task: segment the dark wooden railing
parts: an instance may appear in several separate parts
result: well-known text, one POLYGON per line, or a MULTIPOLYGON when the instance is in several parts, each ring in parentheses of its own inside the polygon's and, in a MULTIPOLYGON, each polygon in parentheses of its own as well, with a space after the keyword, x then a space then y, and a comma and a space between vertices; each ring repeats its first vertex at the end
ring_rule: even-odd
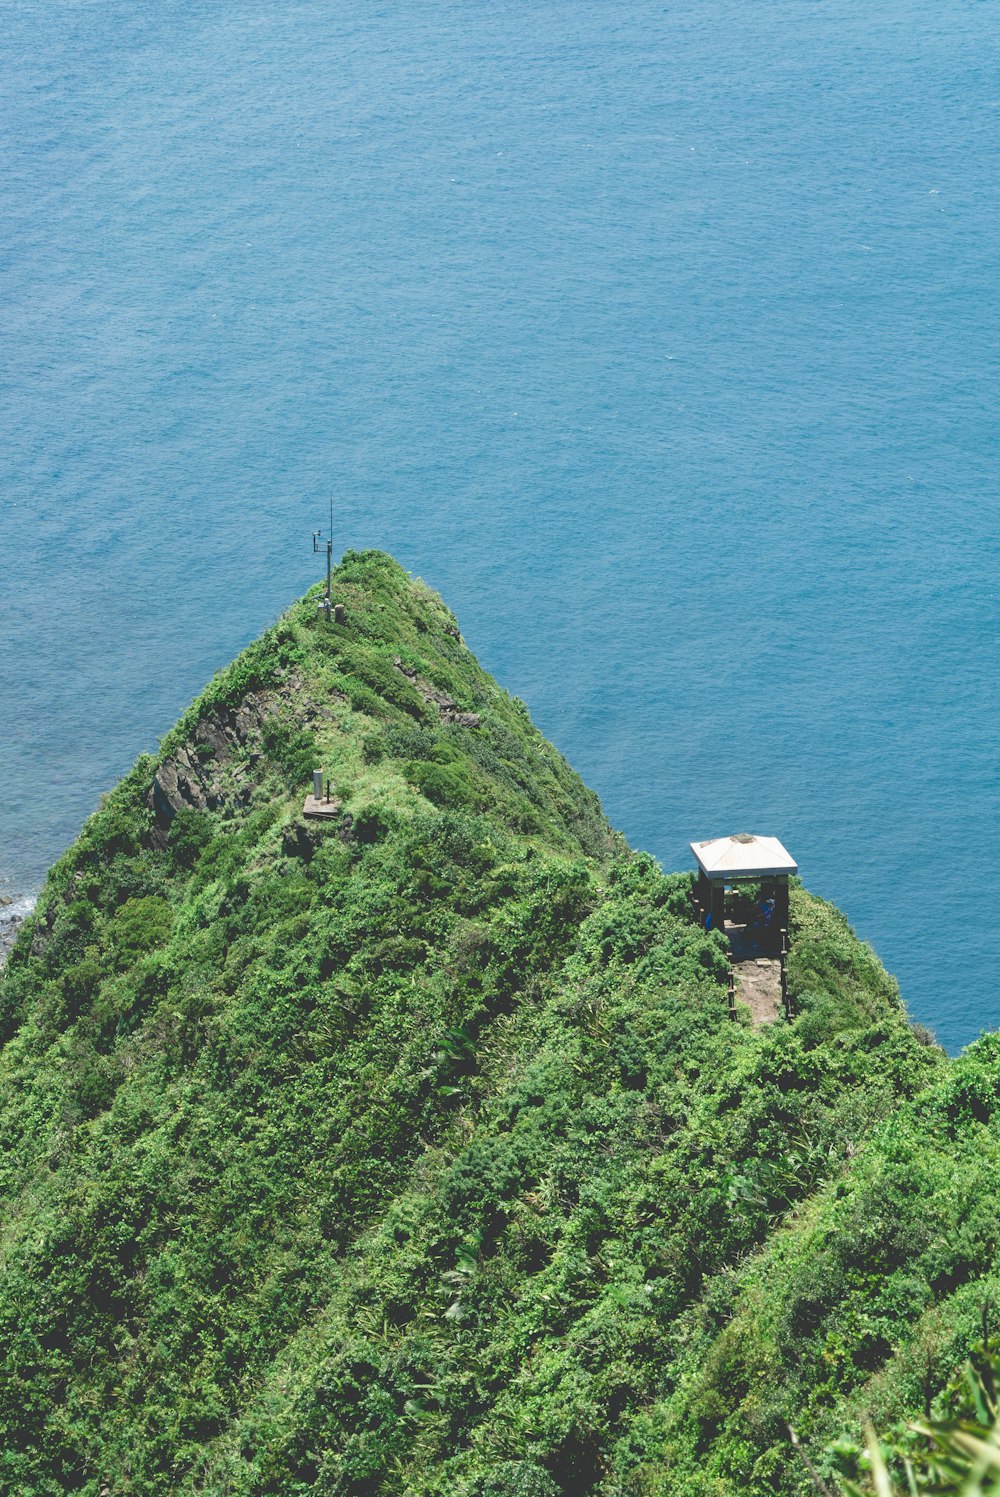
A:
POLYGON ((780 958, 780 974, 781 996, 783 1008, 786 1019, 791 1020, 795 1015, 794 1004, 790 997, 788 986, 787 969, 787 960, 789 949, 788 931, 782 930, 781 935, 780 958))

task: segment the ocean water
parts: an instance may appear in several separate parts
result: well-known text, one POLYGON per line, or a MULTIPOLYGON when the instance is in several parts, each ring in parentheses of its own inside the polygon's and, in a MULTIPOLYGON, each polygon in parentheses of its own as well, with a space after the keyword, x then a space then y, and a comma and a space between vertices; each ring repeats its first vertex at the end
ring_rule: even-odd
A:
POLYGON ((910 1010, 953 1050, 1000 1021, 994 851, 1000 829, 997 466, 1000 35, 997 4, 974 0, 701 0, 695 5, 604 0, 272 3, 261 0, 8 0, 0 33, 0 454, 0 888, 29 895, 112 781, 164 732, 206 679, 319 574, 309 541, 334 495, 336 548, 384 546, 447 596, 471 645, 601 795, 613 821, 671 868, 691 865, 687 841, 746 828, 782 837, 814 890, 837 901, 898 977, 910 1010))

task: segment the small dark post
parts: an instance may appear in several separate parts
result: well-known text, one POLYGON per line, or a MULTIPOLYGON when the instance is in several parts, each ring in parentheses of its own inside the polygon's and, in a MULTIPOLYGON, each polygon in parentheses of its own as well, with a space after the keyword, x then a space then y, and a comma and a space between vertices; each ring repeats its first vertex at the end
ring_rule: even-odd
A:
POLYGON ((728 980, 728 989, 729 1019, 736 1020, 735 975, 733 968, 730 965, 728 980))
POLYGON ((780 981, 782 1005, 786 1019, 791 1020, 794 1016, 793 1009, 789 994, 785 954, 783 950, 780 959, 780 981))

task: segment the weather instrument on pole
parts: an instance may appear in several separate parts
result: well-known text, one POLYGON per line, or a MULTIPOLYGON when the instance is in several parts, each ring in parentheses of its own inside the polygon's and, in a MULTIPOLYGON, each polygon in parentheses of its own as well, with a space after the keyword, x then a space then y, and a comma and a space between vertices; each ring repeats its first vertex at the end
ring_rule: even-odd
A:
POLYGON ((332 536, 333 502, 331 496, 330 503, 330 510, 329 529, 325 538, 322 531, 314 531, 312 537, 314 553, 320 553, 325 545, 327 564, 326 594, 317 604, 317 611, 324 613, 328 624, 331 620, 332 608, 332 551, 333 545, 332 536))

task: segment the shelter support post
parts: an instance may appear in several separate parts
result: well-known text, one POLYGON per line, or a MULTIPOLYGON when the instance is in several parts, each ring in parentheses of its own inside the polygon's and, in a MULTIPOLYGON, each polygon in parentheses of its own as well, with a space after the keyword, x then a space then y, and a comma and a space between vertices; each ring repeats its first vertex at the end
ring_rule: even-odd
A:
POLYGON ((777 927, 780 931, 787 931, 789 927, 789 883, 787 877, 778 877, 775 881, 775 899, 774 920, 777 927))
POLYGON ((711 924, 713 929, 724 931, 725 927, 725 882, 721 880, 711 880, 711 924))
POLYGON ((700 922, 703 927, 711 909, 711 887, 709 879, 700 871, 696 883, 696 899, 700 922))

